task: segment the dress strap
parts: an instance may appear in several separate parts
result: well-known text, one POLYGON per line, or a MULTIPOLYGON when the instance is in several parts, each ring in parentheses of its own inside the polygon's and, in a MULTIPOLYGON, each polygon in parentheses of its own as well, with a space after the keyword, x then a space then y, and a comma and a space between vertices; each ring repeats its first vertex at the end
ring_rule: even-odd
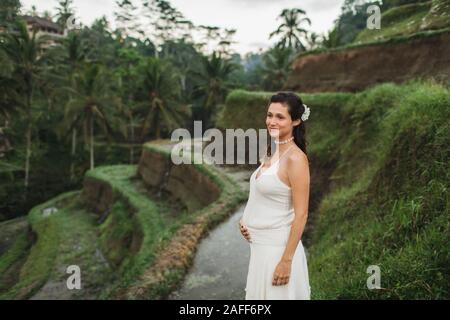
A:
MULTIPOLYGON (((270 165, 268 169, 265 170, 267 170, 273 166, 276 165, 278 165, 279 161, 294 145, 290 146, 281 156, 279 156, 277 160, 270 165)), ((259 167, 260 169, 263 165, 264 161, 261 161, 261 163, 259 167)))
MULTIPOLYGON (((280 156, 279 156, 277 160, 269 166, 269 168, 273 165, 278 163, 279 161, 294 145, 292 145, 280 156)), ((258 169, 262 167, 265 161, 265 158, 261 158, 263 159, 260 159, 260 163, 261 162, 258 168, 258 169)))
POLYGON ((285 156, 285 153, 286 155, 289 151, 294 145, 291 145, 282 155, 278 157, 277 162, 284 156, 285 156))

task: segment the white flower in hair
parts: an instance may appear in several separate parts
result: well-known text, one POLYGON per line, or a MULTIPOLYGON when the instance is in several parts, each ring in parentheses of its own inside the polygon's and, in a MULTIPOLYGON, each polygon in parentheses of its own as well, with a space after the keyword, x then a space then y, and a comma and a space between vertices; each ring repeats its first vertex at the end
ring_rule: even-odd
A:
POLYGON ((310 113, 310 109, 307 105, 303 104, 303 105, 305 109, 305 110, 302 116, 301 117, 302 121, 304 121, 308 120, 310 113))

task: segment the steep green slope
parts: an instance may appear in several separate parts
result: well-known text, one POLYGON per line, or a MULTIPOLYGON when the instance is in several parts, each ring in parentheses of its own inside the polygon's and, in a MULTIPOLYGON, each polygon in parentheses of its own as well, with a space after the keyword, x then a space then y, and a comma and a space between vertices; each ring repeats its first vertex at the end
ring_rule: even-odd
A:
POLYGON ((450 2, 443 0, 435 0, 424 3, 410 4, 392 8, 382 14, 381 19, 381 29, 377 30, 373 30, 365 29, 359 33, 357 37, 353 43, 356 44, 380 41, 389 39, 394 37, 411 35, 423 31, 443 29, 450 27, 450 2))
POLYGON ((333 174, 334 184, 333 191, 323 201, 317 213, 310 263, 315 298, 362 298, 437 299, 448 298, 449 288, 448 278, 449 274, 449 198, 448 187, 450 180, 448 161, 450 157, 450 91, 440 85, 412 83, 404 86, 382 85, 354 96, 345 107, 342 121, 347 124, 345 128, 346 139, 339 144, 340 154, 337 168, 333 174), (381 290, 368 290, 366 286, 367 277, 366 270, 370 265, 378 265, 381 270, 381 290))
POLYGON ((31 297, 40 287, 44 285, 50 276, 52 271, 52 267, 59 253, 59 247, 60 241, 63 236, 59 227, 63 220, 65 213, 63 208, 72 200, 77 192, 72 192, 63 194, 51 200, 32 209, 29 214, 28 221, 33 231, 35 240, 30 242, 26 235, 19 238, 9 250, 0 257, 0 270, 10 274, 10 270, 20 259, 26 259, 20 266, 19 270, 15 270, 16 279, 14 284, 3 288, 4 292, 0 292, 0 299, 21 299, 31 297), (51 207, 57 207, 60 209, 59 214, 44 215, 43 210, 51 207), (28 248, 31 246, 28 253, 27 255, 28 248))

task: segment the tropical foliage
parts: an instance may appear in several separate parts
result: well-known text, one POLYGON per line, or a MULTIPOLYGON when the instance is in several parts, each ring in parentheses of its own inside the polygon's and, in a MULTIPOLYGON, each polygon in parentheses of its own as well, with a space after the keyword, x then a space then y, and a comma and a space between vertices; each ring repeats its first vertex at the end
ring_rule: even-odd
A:
POLYGON ((283 21, 281 25, 275 31, 271 33, 269 37, 272 37, 278 35, 282 37, 277 44, 277 47, 286 48, 292 48, 299 49, 302 51, 306 51, 306 40, 308 33, 306 29, 300 26, 305 22, 311 25, 311 20, 306 16, 306 12, 304 10, 296 8, 297 9, 284 9, 281 13, 279 17, 283 21))
MULTIPOLYGON (((168 138, 174 129, 181 127, 191 128, 192 120, 203 120, 205 128, 212 126, 229 90, 249 83, 244 65, 246 61, 231 49, 236 30, 219 28, 215 26, 194 25, 166 0, 116 0, 115 29, 105 17, 101 17, 88 26, 81 25, 76 20, 77 14, 72 0, 60 0, 53 12, 39 13, 36 7, 27 12, 34 20, 45 21, 44 33, 36 25, 28 30, 25 17, 19 1, 9 0, 0 3, 0 60, 2 67, 0 71, 0 133, 8 151, 0 160, 7 176, 0 184, 1 212, 3 218, 25 214, 32 206, 60 193, 80 185, 85 171, 102 164, 135 162, 137 158, 134 153, 136 145, 151 139, 168 138), (49 34, 45 30, 51 24, 61 31, 61 35, 49 34), (198 41, 193 41, 192 32, 202 35, 198 41), (113 153, 109 150, 113 147, 120 151, 113 153)), ((255 79, 253 86, 260 89, 260 81, 255 79)))

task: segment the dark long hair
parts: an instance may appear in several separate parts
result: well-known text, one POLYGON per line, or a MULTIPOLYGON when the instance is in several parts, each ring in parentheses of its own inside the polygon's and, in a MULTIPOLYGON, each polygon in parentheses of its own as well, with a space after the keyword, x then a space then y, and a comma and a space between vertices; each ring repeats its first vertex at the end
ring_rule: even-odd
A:
MULTIPOLYGON (((305 110, 302 100, 299 96, 292 92, 279 92, 275 94, 270 98, 269 106, 272 103, 281 103, 287 106, 290 115, 293 121, 300 119, 303 114, 305 110)), ((306 154, 307 154, 306 144, 307 146, 305 124, 303 120, 301 120, 301 123, 293 128, 293 134, 295 144, 306 154)), ((269 135, 267 145, 267 157, 271 157, 271 140, 269 135)))

